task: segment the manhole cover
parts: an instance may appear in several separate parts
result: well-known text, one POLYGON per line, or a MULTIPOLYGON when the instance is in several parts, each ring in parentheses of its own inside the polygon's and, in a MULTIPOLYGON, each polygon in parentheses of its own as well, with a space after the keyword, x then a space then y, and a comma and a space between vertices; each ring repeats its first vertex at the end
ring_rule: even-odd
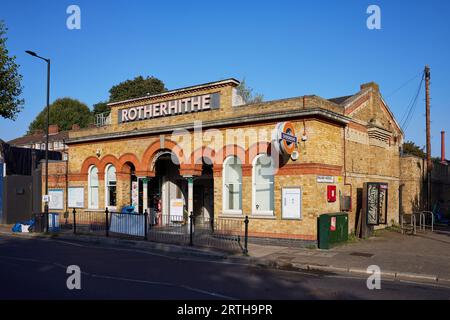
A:
POLYGON ((349 254, 352 256, 357 256, 369 258, 373 256, 374 254, 367 253, 361 252, 353 252, 349 254))

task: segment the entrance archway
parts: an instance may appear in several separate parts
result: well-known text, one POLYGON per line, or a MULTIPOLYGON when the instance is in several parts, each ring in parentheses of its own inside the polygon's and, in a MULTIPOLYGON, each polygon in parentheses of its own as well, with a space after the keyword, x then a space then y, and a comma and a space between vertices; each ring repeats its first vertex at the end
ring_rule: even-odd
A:
POLYGON ((174 221, 184 221, 184 212, 187 205, 187 182, 180 174, 180 165, 174 161, 173 154, 169 151, 160 153, 155 161, 154 166, 155 176, 148 180, 148 201, 152 224, 164 225, 174 221))
POLYGON ((203 161, 202 168, 202 174, 194 179, 193 204, 193 213, 195 217, 203 221, 207 221, 214 218, 214 185, 213 170, 213 166, 210 161, 203 161))

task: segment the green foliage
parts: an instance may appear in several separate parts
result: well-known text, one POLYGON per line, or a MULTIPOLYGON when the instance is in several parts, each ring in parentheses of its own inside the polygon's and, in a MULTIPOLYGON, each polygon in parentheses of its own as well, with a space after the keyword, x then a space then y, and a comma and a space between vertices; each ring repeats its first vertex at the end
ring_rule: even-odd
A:
POLYGON ((257 103, 258 103, 262 102, 264 98, 262 94, 257 93, 253 94, 253 89, 247 86, 245 78, 240 82, 240 84, 237 88, 237 92, 243 99, 246 104, 257 103))
POLYGON ((414 155, 425 159, 426 155, 424 151, 424 147, 420 148, 422 147, 417 146, 414 142, 410 141, 408 141, 403 144, 403 152, 406 154, 414 155))
POLYGON ((94 104, 93 109, 93 113, 94 115, 104 113, 109 113, 110 111, 110 107, 107 106, 107 102, 100 102, 96 104, 94 104))
POLYGON ((155 77, 145 77, 139 76, 131 80, 127 80, 118 84, 114 86, 109 90, 110 95, 109 102, 115 102, 120 101, 152 95, 161 93, 167 91, 163 82, 155 77))
POLYGON ((15 120, 18 113, 23 109, 24 100, 19 98, 22 93, 23 88, 21 85, 22 76, 18 72, 19 65, 15 63, 16 56, 9 56, 9 53, 6 47, 6 40, 7 42, 6 33, 7 29, 3 21, 0 20, 0 116, 8 119, 15 120))
MULTIPOLYGON (((82 128, 86 127, 93 122, 93 116, 87 105, 75 99, 69 98, 62 98, 54 101, 50 106, 50 124, 57 124, 60 130, 70 130, 73 124, 77 124, 82 128)), ((46 128, 46 123, 47 111, 45 107, 44 108, 29 126, 28 135, 38 129, 45 130, 46 128)))

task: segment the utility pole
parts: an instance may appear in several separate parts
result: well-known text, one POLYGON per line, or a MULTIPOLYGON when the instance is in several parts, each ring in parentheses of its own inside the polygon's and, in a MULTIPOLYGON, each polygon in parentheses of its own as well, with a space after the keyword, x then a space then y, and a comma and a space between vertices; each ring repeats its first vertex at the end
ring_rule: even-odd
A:
POLYGON ((432 168, 431 153, 430 129, 430 93, 429 89, 430 83, 430 68, 427 64, 425 67, 425 75, 426 97, 426 142, 427 164, 427 210, 430 211, 432 210, 431 205, 431 172, 432 168))

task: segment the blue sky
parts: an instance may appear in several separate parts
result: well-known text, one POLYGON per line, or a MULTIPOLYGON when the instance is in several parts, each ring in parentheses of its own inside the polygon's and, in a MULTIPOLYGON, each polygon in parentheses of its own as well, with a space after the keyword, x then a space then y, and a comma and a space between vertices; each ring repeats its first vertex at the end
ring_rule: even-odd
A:
MULTIPOLYGON (((440 155, 440 130, 449 131, 450 92, 449 88, 450 56, 450 1, 443 0, 421 1, 392 0, 388 1, 340 0, 292 1, 159 1, 117 0, 103 1, 1 0, 0 17, 8 26, 8 50, 17 57, 23 77, 25 108, 15 121, 0 119, 0 139, 9 140, 25 133, 29 124, 45 104, 45 63, 25 54, 24 50, 32 50, 52 59, 52 77, 51 100, 66 96, 76 98, 90 106, 107 98, 110 86, 139 75, 152 75, 164 80, 167 88, 172 89, 232 77, 239 79, 245 77, 249 85, 257 92, 263 93, 266 100, 313 94, 327 98, 356 93, 361 83, 372 81, 379 83, 383 94, 398 120, 402 118, 419 85, 421 73, 426 63, 431 66, 432 143, 433 155, 440 155), (371 3, 381 7, 382 30, 369 30, 366 26, 366 9, 371 3), (67 7, 76 3, 81 9, 81 30, 66 29, 67 7)), ((424 94, 422 90, 411 122, 406 131, 406 139, 413 140, 420 145, 425 145, 425 119, 424 94)), ((450 136, 446 148, 450 151, 450 136)))

